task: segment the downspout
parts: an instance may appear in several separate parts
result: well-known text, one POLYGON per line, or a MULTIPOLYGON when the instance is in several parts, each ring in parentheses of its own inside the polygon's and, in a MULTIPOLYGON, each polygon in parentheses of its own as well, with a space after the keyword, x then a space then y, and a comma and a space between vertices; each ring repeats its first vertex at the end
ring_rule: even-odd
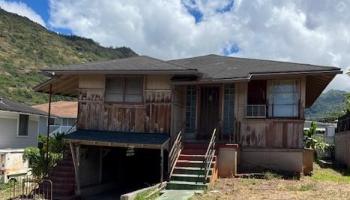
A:
POLYGON ((46 175, 48 175, 49 169, 49 142, 50 126, 51 110, 51 106, 52 90, 52 84, 50 84, 49 89, 49 97, 48 112, 47 129, 46 147, 46 175))

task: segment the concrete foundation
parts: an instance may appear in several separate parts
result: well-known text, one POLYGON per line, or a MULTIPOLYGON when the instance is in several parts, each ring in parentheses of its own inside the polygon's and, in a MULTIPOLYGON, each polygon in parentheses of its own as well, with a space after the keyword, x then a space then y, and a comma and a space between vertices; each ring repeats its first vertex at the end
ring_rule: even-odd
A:
POLYGON ((267 169, 275 170, 280 171, 292 172, 301 173, 303 169, 303 149, 242 149, 240 152, 240 169, 243 169, 245 171, 257 171, 267 169))

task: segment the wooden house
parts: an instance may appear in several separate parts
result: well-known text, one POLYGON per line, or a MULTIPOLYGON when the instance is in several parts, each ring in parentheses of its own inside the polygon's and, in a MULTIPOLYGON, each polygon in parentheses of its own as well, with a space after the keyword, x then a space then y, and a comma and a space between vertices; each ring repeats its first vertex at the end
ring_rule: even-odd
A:
MULTIPOLYGON (((239 167, 243 169, 263 168, 301 172, 303 164, 303 143, 304 109, 310 107, 335 75, 341 73, 340 68, 324 66, 212 55, 166 61, 144 56, 139 56, 115 60, 65 66, 55 69, 46 69, 42 71, 51 78, 34 89, 40 92, 78 97, 78 118, 77 131, 67 136, 66 140, 70 143, 75 167, 77 188, 103 182, 105 172, 109 167, 104 164, 111 152, 110 147, 125 149, 126 154, 142 155, 133 164, 148 170, 154 168, 161 170, 158 179, 168 175, 165 170, 169 168, 171 173, 179 173, 174 168, 182 155, 194 164, 201 162, 208 166, 215 162, 214 150, 222 144, 237 144, 239 148, 239 167), (192 144, 186 154, 180 152, 187 146, 182 144, 192 144), (200 159, 191 157, 192 153, 201 155, 200 159), (143 156, 149 156, 156 159, 145 160, 143 156), (154 150, 147 153, 145 149, 154 150)), ((116 170, 128 170, 109 163, 116 170)), ((213 173, 205 171, 205 179, 213 173)), ((132 167, 128 169, 136 172, 138 168, 132 167)), ((120 158, 120 154, 115 153, 114 158, 120 158)), ((124 173, 118 173, 119 178, 124 173)))

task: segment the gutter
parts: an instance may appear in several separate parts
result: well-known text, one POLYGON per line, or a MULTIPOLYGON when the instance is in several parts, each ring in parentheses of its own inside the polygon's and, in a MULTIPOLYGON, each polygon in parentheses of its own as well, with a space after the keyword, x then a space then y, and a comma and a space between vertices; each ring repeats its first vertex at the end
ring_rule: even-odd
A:
POLYGON ((312 74, 322 74, 326 73, 337 74, 341 74, 344 72, 336 68, 336 70, 329 70, 311 71, 301 71, 283 72, 276 72, 258 73, 250 73, 251 76, 262 76, 279 75, 294 75, 307 74, 305 75, 312 74))

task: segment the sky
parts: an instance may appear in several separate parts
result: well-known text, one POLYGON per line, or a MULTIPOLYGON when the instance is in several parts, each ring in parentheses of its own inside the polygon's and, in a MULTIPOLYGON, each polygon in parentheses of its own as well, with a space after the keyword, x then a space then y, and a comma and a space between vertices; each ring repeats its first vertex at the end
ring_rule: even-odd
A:
MULTIPOLYGON (((8 11, 27 17, 53 31, 63 34, 73 34, 93 39, 102 45, 108 47, 128 46, 139 54, 146 55, 162 59, 172 59, 210 54, 217 54, 231 56, 278 60, 341 67, 345 73, 350 66, 350 11, 350 1, 321 0, 317 1, 305 0, 180 0, 120 0, 116 1, 106 0, 0 0, 0 7, 8 11)), ((327 89, 338 89, 350 91, 350 79, 346 74, 336 76, 327 89)))

